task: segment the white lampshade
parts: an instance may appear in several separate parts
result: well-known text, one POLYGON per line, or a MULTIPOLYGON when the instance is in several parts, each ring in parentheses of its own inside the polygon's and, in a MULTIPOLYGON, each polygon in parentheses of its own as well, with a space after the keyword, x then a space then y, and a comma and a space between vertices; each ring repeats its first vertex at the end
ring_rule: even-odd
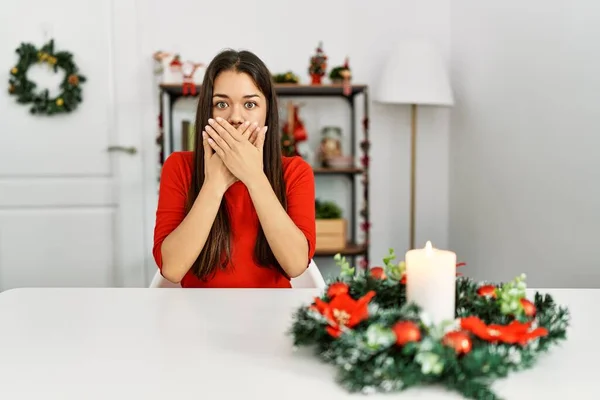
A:
POLYGON ((382 69, 379 79, 379 84, 376 88, 374 95, 374 101, 382 103, 436 105, 451 106, 454 102, 445 64, 441 55, 435 46, 428 42, 421 40, 405 40, 393 48, 388 60, 382 69))

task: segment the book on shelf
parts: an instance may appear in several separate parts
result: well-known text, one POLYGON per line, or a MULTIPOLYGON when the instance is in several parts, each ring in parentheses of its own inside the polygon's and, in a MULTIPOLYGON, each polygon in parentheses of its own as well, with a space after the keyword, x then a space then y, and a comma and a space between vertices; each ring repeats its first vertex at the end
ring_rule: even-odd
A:
POLYGON ((194 151, 195 145, 195 124, 187 120, 182 121, 181 139, 182 147, 182 151, 194 151))

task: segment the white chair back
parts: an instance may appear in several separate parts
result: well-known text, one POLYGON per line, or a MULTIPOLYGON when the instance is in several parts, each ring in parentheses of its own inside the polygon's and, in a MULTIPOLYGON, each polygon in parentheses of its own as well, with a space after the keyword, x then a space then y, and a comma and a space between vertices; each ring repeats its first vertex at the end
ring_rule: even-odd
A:
MULTIPOLYGON (((297 277, 291 279, 291 284, 292 288, 311 288, 324 289, 326 285, 321 273, 313 260, 312 260, 304 273, 297 277)), ((174 284, 163 277, 158 269, 157 270, 149 287, 152 288, 181 288, 181 284, 174 284)))
POLYGON ((326 285, 324 280, 314 260, 311 260, 310 264, 304 273, 297 277, 291 279, 291 284, 292 288, 311 288, 324 289, 326 285))
POLYGON ((161 275, 160 270, 159 272, 158 268, 151 282, 149 287, 152 288, 181 288, 181 284, 175 284, 169 281, 161 275))

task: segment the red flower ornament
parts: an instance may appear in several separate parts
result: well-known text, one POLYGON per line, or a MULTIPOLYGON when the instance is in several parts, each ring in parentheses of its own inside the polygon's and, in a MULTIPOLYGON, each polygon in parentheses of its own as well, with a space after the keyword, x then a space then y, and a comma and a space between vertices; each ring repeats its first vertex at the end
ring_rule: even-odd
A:
POLYGON ((375 291, 370 291, 358 300, 353 299, 348 293, 337 294, 329 303, 323 301, 319 298, 315 298, 315 304, 310 307, 317 311, 325 317, 329 324, 326 330, 332 337, 337 338, 342 334, 344 329, 352 328, 368 318, 368 304, 375 295, 375 291))
POLYGON ((539 337, 545 336, 549 333, 545 328, 539 327, 530 331, 531 326, 531 322, 523 323, 515 320, 507 325, 502 325, 494 324, 486 325, 480 318, 473 316, 461 318, 461 328, 472 333, 481 339, 491 342, 500 342, 510 344, 515 344, 526 345, 529 341, 539 337))

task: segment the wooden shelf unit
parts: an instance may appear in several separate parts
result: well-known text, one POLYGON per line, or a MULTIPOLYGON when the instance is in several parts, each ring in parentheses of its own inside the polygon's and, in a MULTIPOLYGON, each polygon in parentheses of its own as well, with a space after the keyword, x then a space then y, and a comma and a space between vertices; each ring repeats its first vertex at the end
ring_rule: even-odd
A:
MULTIPOLYGON (((319 251, 315 253, 315 257, 331 257, 338 253, 351 258, 354 265, 358 265, 355 258, 361 256, 364 261, 363 266, 368 268, 369 264, 370 217, 369 204, 369 171, 368 163, 360 167, 334 168, 313 167, 315 177, 322 176, 339 176, 350 180, 351 184, 351 209, 348 224, 351 238, 349 243, 345 248, 338 251, 319 251), (362 208, 358 210, 356 199, 357 180, 361 178, 363 186, 362 208), (362 219, 362 226, 368 227, 364 232, 364 239, 359 241, 356 223, 357 219, 362 219)), ((275 87, 278 97, 340 97, 346 99, 351 109, 350 133, 351 155, 356 160, 368 159, 369 149, 369 93, 367 85, 355 84, 351 86, 350 94, 346 95, 342 84, 307 85, 303 84, 276 84, 275 87), (363 101, 362 138, 361 144, 357 150, 356 142, 357 132, 355 103, 358 95, 362 95, 363 101), (358 149, 363 157, 358 157, 358 149)), ((161 151, 160 164, 174 149, 173 108, 176 101, 181 98, 194 96, 184 95, 181 84, 159 84, 159 96, 160 112, 163 124, 162 138, 158 140, 161 151)), ((196 92, 200 93, 201 85, 196 85, 196 92)))

